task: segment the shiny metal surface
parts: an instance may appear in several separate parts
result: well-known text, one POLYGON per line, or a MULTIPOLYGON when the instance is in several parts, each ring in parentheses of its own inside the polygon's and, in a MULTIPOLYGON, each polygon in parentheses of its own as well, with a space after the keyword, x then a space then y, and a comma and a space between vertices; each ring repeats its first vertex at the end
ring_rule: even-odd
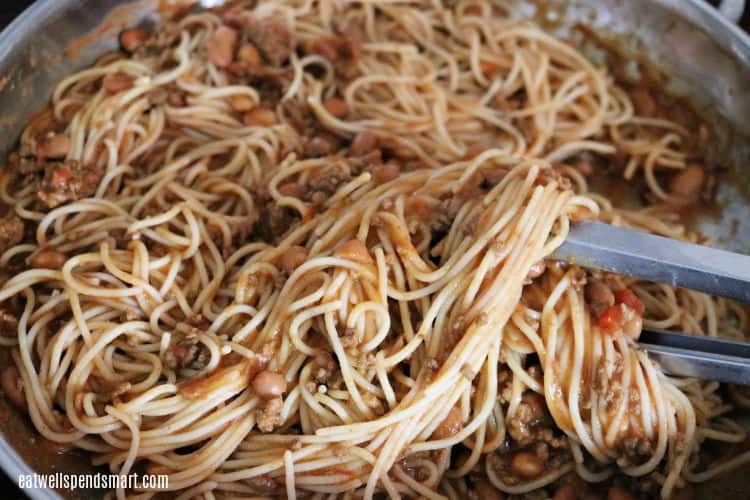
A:
MULTIPOLYGON (((141 20, 153 17, 153 2, 113 0, 38 0, 0 34, 0 155, 3 159, 16 142, 27 119, 43 107, 50 94, 54 84, 75 70, 90 64, 103 53, 117 47, 117 34, 121 25, 137 23, 141 20), (88 44, 85 36, 95 34, 88 44)), ((39 437, 26 416, 9 406, 5 398, 0 398, 0 412, 3 416, 0 443, 0 466, 11 479, 18 480, 21 474, 60 472, 79 473, 91 472, 93 467, 76 456, 56 456, 53 464, 38 459, 51 452, 33 444, 39 442, 39 437)), ((59 492, 47 489, 28 489, 23 492, 33 500, 61 499, 59 492)), ((101 498, 102 491, 63 491, 65 498, 101 498)))
MULTIPOLYGON (((545 15, 556 16, 560 30, 580 22, 606 37, 622 42, 623 50, 647 55, 650 61, 670 74, 668 87, 677 92, 691 95, 710 112, 720 115, 738 131, 750 136, 750 38, 700 0, 539 0, 544 4, 560 6, 558 15, 548 8, 545 15)), ((115 47, 118 27, 154 17, 149 7, 157 2, 117 0, 39 0, 0 34, 0 154, 7 152, 16 141, 25 122, 47 99, 54 84, 72 71, 91 63, 101 53, 115 47), (115 7, 123 7, 117 15, 108 17, 115 7), (80 43, 83 37, 90 35, 89 43, 80 43), (77 50, 68 50, 78 44, 77 50)), ((28 443, 37 437, 26 417, 5 406, 4 398, 0 398, 0 409, 7 418, 0 430, 6 437, 0 440, 0 464, 11 478, 30 471, 29 462, 41 472, 50 472, 50 467, 34 460, 45 452, 28 443)), ((703 227, 728 246, 750 249, 750 219, 745 202, 738 194, 736 185, 750 185, 747 169, 737 168, 739 182, 724 186, 720 194, 727 207, 723 219, 713 221, 703 227)), ((750 157, 749 143, 743 140, 720 145, 720 153, 728 154, 727 164, 750 157)), ((89 467, 79 459, 60 455, 53 466, 56 471, 80 471, 89 467)), ((747 487, 722 484, 721 494, 725 498, 746 498, 747 487)), ((35 499, 57 498, 57 494, 46 490, 27 490, 26 494, 35 499)), ((66 492, 68 498, 99 498, 98 492, 66 492)), ((521 15, 534 16, 530 1, 523 0, 524 8, 518 9, 521 15)))
POLYGON ((593 268, 664 284, 701 291, 709 294, 731 298, 750 303, 750 256, 680 241, 633 230, 625 229, 598 222, 587 221, 572 225, 567 240, 553 253, 552 258, 576 264, 582 267, 593 268))
POLYGON ((745 0, 723 0, 718 7, 719 11, 724 17, 733 22, 738 22, 742 16, 746 6, 745 4, 745 0))
MULTIPOLYGON (((596 222, 581 222, 572 226, 567 239, 551 257, 581 266, 639 278, 735 299, 750 303, 750 256, 725 251, 596 222)), ((750 386, 750 343, 706 337, 699 337, 662 331, 644 331, 638 342, 657 361, 665 372, 677 376, 684 376, 750 386)))
POLYGON ((750 344, 714 338, 693 336, 664 331, 644 330, 639 339, 639 344, 648 351, 649 356, 659 362, 664 372, 672 375, 691 377, 741 385, 750 385, 750 344))

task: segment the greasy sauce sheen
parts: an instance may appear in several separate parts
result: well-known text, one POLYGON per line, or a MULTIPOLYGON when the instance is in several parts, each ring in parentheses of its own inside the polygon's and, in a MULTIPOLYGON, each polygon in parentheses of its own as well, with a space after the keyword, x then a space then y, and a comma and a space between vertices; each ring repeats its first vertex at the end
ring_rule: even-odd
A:
MULTIPOLYGON (((744 339, 748 333, 748 309, 728 300, 546 260, 577 220, 593 219, 699 243, 705 238, 689 227, 690 214, 711 207, 717 172, 710 131, 682 101, 663 96, 653 86, 621 82, 614 62, 597 68, 565 41, 555 39, 533 24, 512 21, 500 3, 478 0, 447 2, 289 2, 237 2, 205 12, 176 11, 150 31, 136 26, 120 32, 121 50, 57 84, 48 108, 32 118, 0 176, 0 341, 7 356, 0 375, 3 391, 46 441, 86 451, 93 462, 119 474, 144 471, 169 475, 169 495, 204 499, 241 496, 469 499, 604 496, 617 499, 688 496, 693 486, 750 461, 745 432, 730 412, 750 404, 747 394, 709 381, 669 379, 635 343, 643 326, 744 339), (729 455, 710 452, 736 443, 729 455)), ((151 493, 118 489, 116 495, 151 493)))

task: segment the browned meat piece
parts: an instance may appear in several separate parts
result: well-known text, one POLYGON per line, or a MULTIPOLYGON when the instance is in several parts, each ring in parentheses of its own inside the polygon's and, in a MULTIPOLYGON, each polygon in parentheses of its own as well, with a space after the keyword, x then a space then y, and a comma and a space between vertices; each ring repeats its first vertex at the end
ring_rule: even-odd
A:
POLYGON ((41 171, 44 168, 37 162, 36 157, 20 155, 17 153, 12 153, 9 157, 9 167, 13 170, 10 170, 18 176, 16 177, 22 177, 31 174, 35 174, 41 171))
POLYGON ((308 185, 311 192, 320 191, 329 196, 335 193, 341 184, 350 180, 350 176, 346 169, 336 165, 334 165, 320 170, 312 174, 308 182, 308 185))
POLYGON ((130 382, 122 381, 111 381, 99 376, 94 376, 92 379, 92 389, 95 390, 100 397, 107 401, 113 401, 128 392, 132 389, 132 385, 130 382))
POLYGON ((524 446, 530 444, 537 439, 537 430, 544 425, 546 418, 546 407, 544 399, 542 396, 532 391, 528 391, 522 396, 522 400, 512 418, 508 419, 508 433, 519 445, 524 446))
POLYGON ((317 371, 315 373, 315 380, 319 383, 327 383, 335 373, 338 368, 338 366, 332 355, 327 352, 323 351, 316 355, 315 360, 318 367, 317 371))
POLYGON ((252 16, 246 16, 244 22, 244 32, 257 48, 270 65, 278 67, 286 60, 294 49, 294 43, 292 35, 286 26, 277 20, 273 19, 262 19, 252 16))
MULTIPOLYGON (((147 37, 142 33, 138 33, 138 35, 133 37, 137 42, 131 45, 136 48, 134 52, 137 57, 151 57, 160 55, 167 48, 175 44, 180 39, 181 30, 178 24, 174 22, 168 22, 164 23, 159 23, 157 31, 151 34, 147 37)), ((122 39, 120 44, 125 48, 122 39)))
POLYGON ((595 279, 590 279, 585 288, 585 297, 587 300, 592 311, 597 318, 601 316, 604 311, 615 303, 615 297, 613 292, 608 285, 602 281, 595 279))
POLYGON ((653 445, 647 438, 635 436, 627 438, 622 441, 622 450, 625 460, 629 463, 633 465, 639 464, 648 459, 653 453, 653 445))
POLYGON ((281 410, 283 406, 283 401, 281 397, 268 400, 261 408, 255 411, 256 422, 259 430, 263 432, 271 432, 282 423, 280 416, 281 410))
POLYGON ((352 79, 358 74, 358 70, 357 66, 361 55, 361 48, 359 43, 352 38, 341 36, 326 36, 307 40, 303 46, 304 53, 308 55, 315 54, 322 56, 330 62, 337 73, 346 79, 352 79))
POLYGON ((189 368, 195 370, 199 370, 205 367, 208 363, 210 359, 210 354, 207 348, 194 336, 190 336, 178 342, 165 352, 165 365, 172 369, 183 368, 189 368))
MULTIPOLYGON (((258 92, 261 102, 267 105, 275 106, 286 91, 292 79, 293 74, 290 70, 284 69, 277 69, 267 66, 256 69, 240 69, 238 75, 247 77, 244 83, 252 87, 258 92)), ((237 66, 232 66, 231 71, 237 71, 237 66)))
POLYGON ((261 222, 256 226, 259 232, 259 236, 265 241, 274 243, 278 241, 283 234, 291 227, 297 218, 296 213, 289 209, 277 205, 271 200, 264 204, 259 219, 261 222))
POLYGON ((121 382, 123 383, 116 384, 108 395, 109 399, 113 400, 125 394, 131 390, 132 386, 130 382, 121 382))
POLYGON ((4 217, 0 218, 0 254, 1 254, 21 241, 24 233, 24 223, 19 217, 14 214, 9 214, 4 217))
POLYGON ((279 104, 281 115, 285 117, 285 121, 290 124, 301 138, 312 136, 318 130, 319 124, 315 116, 306 104, 296 100, 289 100, 279 104))
POLYGON ((40 201, 49 208, 54 208, 60 205, 87 197, 94 194, 103 175, 103 171, 95 167, 85 166, 74 160, 68 160, 64 162, 53 162, 44 164, 44 178, 41 182, 37 195, 40 201))

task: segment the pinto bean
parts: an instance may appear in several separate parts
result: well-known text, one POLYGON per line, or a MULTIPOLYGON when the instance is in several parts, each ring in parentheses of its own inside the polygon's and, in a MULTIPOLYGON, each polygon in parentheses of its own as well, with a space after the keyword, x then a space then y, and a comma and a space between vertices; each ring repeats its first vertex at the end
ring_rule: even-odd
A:
POLYGON ((70 140, 65 134, 55 134, 47 137, 40 145, 37 152, 38 156, 43 159, 49 158, 54 159, 60 159, 65 158, 69 151, 70 147, 70 140))
POLYGON ((256 69, 260 67, 262 63, 262 59, 259 51, 253 44, 245 43, 239 49, 237 55, 237 59, 245 69, 256 69))
POLYGON ((149 40, 150 34, 145 30, 138 28, 130 28, 122 31, 119 36, 119 42, 122 49, 126 52, 130 54, 135 52, 149 40))
POLYGON ((117 73, 108 74, 103 78, 102 83, 103 88, 110 93, 117 93, 129 89, 133 86, 135 79, 133 76, 123 72, 115 72, 117 73))
POLYGON ((319 157, 331 155, 336 152, 339 146, 338 138, 332 133, 325 131, 321 131, 310 139, 305 146, 305 154, 309 157, 319 157))
POLYGON ((244 94, 238 94, 236 95, 232 95, 229 100, 231 107, 236 111, 244 113, 253 109, 255 105, 252 99, 248 96, 244 94))
POLYGON ((306 190, 304 186, 296 182, 292 181, 293 182, 288 182, 278 186, 279 193, 285 196, 289 196, 299 198, 304 198, 306 194, 306 190))
POLYGON ((372 169, 372 176, 374 181, 378 184, 382 184, 390 181, 397 178, 400 174, 400 170, 398 165, 394 163, 390 162, 388 163, 375 165, 372 169))
POLYGON ((348 113, 348 107, 347 103, 343 100, 339 98, 329 98, 322 102, 324 108, 332 115, 337 118, 341 118, 345 117, 348 113))
POLYGON ((672 194, 683 198, 694 199, 699 195, 705 182, 706 177, 704 169, 699 165, 694 164, 688 166, 683 170, 671 178, 669 185, 669 190, 672 194))
POLYGON ((253 389, 257 395, 264 399, 271 399, 282 396, 287 387, 286 381, 282 375, 272 371, 264 370, 257 374, 252 383, 253 389))
POLYGON ((363 156, 375 150, 378 146, 378 136, 368 131, 363 131, 356 134, 350 147, 350 154, 353 156, 363 156))
POLYGON ((530 479, 538 477, 544 470, 544 463, 536 454, 525 451, 514 454, 511 463, 511 467, 514 472, 523 478, 530 479))
POLYGON ((33 268, 54 269, 59 271, 67 260, 66 255, 55 250, 42 250, 30 257, 29 263, 33 268))
POLYGON ((212 35, 208 42, 207 49, 208 57, 211 63, 217 67, 222 68, 229 66, 233 62, 235 48, 238 40, 238 35, 237 31, 226 26, 220 26, 212 35))
POLYGON ((276 114, 273 110, 264 108, 256 108, 244 113, 243 120, 244 124, 248 126, 262 126, 266 127, 276 125, 278 121, 276 114))

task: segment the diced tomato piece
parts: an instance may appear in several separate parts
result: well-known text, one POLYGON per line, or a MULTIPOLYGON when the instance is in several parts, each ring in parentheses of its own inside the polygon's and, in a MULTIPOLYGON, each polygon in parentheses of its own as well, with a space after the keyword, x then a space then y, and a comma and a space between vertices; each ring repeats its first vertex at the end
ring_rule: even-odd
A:
POLYGON ((624 320, 622 310, 620 305, 613 305, 604 310, 604 311, 598 320, 598 324, 601 329, 608 333, 613 333, 623 326, 624 320))
POLYGON ((72 179, 72 175, 71 171, 66 168, 56 168, 53 173, 51 181, 53 185, 61 185, 66 183, 72 179))
POLYGON ((645 309, 644 305, 634 292, 629 289, 622 289, 615 294, 616 303, 620 303, 624 304, 634 310, 638 314, 636 315, 642 316, 645 309))

